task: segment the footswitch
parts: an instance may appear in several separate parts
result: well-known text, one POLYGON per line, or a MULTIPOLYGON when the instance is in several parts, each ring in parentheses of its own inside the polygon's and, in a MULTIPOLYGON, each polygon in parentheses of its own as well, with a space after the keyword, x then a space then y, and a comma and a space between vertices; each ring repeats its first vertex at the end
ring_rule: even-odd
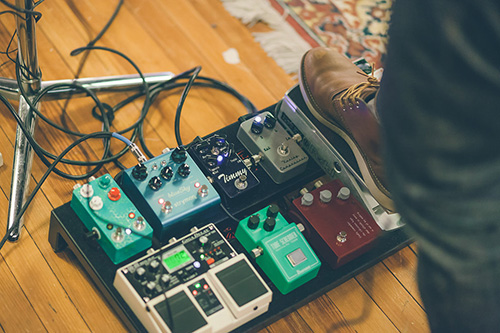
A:
POLYGON ((71 202, 71 206, 89 231, 88 236, 96 239, 104 251, 116 265, 151 247, 152 243, 153 230, 146 220, 127 197, 120 189, 117 184, 110 175, 107 174, 74 189, 71 202))
POLYGON ((114 281, 114 286, 145 327, 148 332, 227 332, 234 329, 267 311, 272 298, 272 293, 264 281, 250 263, 244 254, 237 254, 213 224, 209 224, 200 229, 196 229, 184 237, 148 255, 117 270, 114 281))
POLYGON ((321 263, 316 255, 305 239, 297 225, 293 223, 288 223, 279 211, 278 206, 273 204, 240 221, 236 230, 235 236, 245 249, 256 258, 256 262, 275 285, 282 294, 286 294, 314 278, 318 273, 321 263))
POLYGON ((169 231, 182 221, 184 229, 189 229, 190 223, 195 224, 193 219, 187 220, 188 217, 192 217, 201 212, 220 203, 220 197, 202 172, 183 147, 178 147, 173 150, 124 171, 122 178, 122 188, 131 197, 138 208, 145 216, 153 228, 155 236, 161 241, 165 241, 170 238, 169 231))
POLYGON ((255 188, 260 182, 250 170, 245 165, 239 155, 234 152, 233 145, 220 135, 215 134, 197 143, 190 146, 189 151, 200 167, 211 180, 216 188, 224 193, 229 198, 234 198, 255 188))
POLYGON ((302 195, 303 196, 294 200, 291 211, 291 216, 306 225, 307 235, 316 251, 334 268, 339 267, 369 250, 371 246, 380 234, 381 230, 377 223, 345 186, 337 179, 302 195))
POLYGON ((308 156, 292 138, 288 134, 282 126, 274 117, 270 112, 264 112, 256 116, 241 123, 237 133, 237 137, 247 150, 252 154, 261 156, 260 164, 262 167, 275 183, 280 184, 287 181, 303 172, 307 166, 308 156))

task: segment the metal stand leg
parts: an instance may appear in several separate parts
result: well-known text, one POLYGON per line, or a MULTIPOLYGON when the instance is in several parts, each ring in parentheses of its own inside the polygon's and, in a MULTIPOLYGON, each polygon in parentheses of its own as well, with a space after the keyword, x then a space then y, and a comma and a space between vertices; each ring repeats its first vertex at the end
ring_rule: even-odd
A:
MULTIPOLYGON (((142 88, 143 80, 137 75, 127 75, 123 76, 54 81, 42 82, 38 63, 36 47, 35 20, 31 14, 24 13, 24 18, 16 17, 18 40, 18 58, 21 69, 17 75, 21 75, 21 83, 27 99, 32 99, 41 88, 57 83, 78 83, 95 92, 118 92, 138 90, 142 88)), ((16 218, 25 201, 30 179, 33 155, 33 151, 23 132, 18 126, 16 133, 13 168, 9 206, 7 230, 13 227, 16 218)), ((24 97, 20 95, 16 80, 0 78, 0 94, 9 99, 19 99, 19 106, 18 113, 32 136, 35 131, 36 119, 35 115, 31 110, 24 97)), ((70 88, 62 88, 54 90, 47 94, 46 99, 60 99, 85 95, 70 88)), ((150 84, 167 81, 173 77, 173 73, 166 72, 146 75, 146 81, 150 84)), ((23 219, 21 219, 18 226, 9 233, 9 241, 17 241, 20 236, 20 231, 23 225, 23 219)), ((16 7, 30 11, 35 3, 31 0, 16 0, 16 7)))

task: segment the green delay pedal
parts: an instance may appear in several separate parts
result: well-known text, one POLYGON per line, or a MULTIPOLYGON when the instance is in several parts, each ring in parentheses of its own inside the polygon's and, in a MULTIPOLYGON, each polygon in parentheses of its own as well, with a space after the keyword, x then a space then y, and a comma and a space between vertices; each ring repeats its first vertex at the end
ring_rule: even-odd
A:
POLYGON ((151 247, 152 243, 153 230, 128 197, 122 192, 117 184, 110 175, 106 174, 81 186, 76 186, 73 192, 71 203, 72 208, 89 231, 88 236, 95 239, 114 264, 118 264, 151 247))
POLYGON ((254 257, 257 263, 282 294, 286 294, 314 278, 318 273, 321 263, 316 255, 302 234, 299 226, 293 223, 288 223, 279 211, 279 207, 273 204, 238 222, 235 236, 245 249, 254 257))

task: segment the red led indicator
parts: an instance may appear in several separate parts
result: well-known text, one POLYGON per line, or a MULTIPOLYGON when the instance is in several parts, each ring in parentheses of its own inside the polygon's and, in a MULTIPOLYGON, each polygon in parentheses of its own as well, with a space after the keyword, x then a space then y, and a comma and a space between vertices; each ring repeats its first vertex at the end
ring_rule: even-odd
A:
POLYGON ((199 293, 198 292, 197 290, 193 290, 192 292, 193 296, 195 296, 199 293))
POLYGON ((135 213, 131 212, 128 214, 128 216, 130 219, 134 219, 135 217, 135 213))
POLYGON ((199 182, 196 182, 194 185, 195 188, 199 188, 201 186, 199 182))
POLYGON ((206 290, 208 290, 209 287, 208 284, 204 284, 203 288, 206 290))
POLYGON ((164 201, 165 202, 163 198, 160 198, 158 201, 159 204, 162 205, 163 205, 164 201))

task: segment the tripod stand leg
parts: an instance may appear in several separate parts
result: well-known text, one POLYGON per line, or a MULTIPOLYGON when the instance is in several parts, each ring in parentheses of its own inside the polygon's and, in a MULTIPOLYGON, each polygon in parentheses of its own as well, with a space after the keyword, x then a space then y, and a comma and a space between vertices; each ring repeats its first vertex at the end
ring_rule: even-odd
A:
MULTIPOLYGON (((8 215, 8 230, 16 223, 16 217, 19 213, 25 200, 25 196, 28 190, 33 157, 33 151, 26 137, 18 125, 16 133, 13 168, 11 186, 11 190, 8 215)), ((30 111, 30 107, 22 96, 20 99, 18 115, 24 120, 26 128, 29 130, 30 134, 34 134, 36 121, 36 116, 30 111)), ((23 218, 21 218, 15 228, 9 233, 9 241, 17 241, 20 236, 20 232, 23 225, 23 218)))

